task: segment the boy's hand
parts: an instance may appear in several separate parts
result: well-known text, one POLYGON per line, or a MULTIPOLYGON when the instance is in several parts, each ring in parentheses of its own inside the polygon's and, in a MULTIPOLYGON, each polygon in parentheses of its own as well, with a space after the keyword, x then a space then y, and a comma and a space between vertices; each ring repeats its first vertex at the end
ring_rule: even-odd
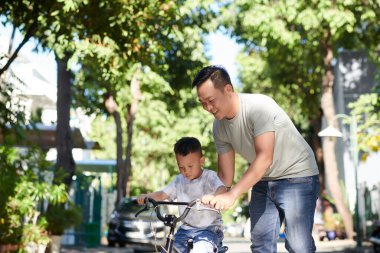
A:
POLYGON ((141 205, 145 204, 145 199, 148 198, 148 194, 140 194, 142 195, 138 196, 136 200, 139 205, 141 205))
POLYGON ((211 194, 207 194, 209 195, 204 195, 201 200, 202 203, 206 205, 209 205, 211 201, 215 196, 211 194))

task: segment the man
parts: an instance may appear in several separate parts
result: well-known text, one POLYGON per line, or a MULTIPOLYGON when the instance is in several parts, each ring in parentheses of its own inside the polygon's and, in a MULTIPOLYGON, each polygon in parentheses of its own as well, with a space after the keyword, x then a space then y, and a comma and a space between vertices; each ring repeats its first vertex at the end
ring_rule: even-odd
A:
POLYGON ((276 252, 276 243, 281 223, 285 220, 286 247, 289 252, 304 253, 315 252, 315 245, 312 236, 313 219, 318 192, 318 169, 313 152, 287 115, 272 98, 259 94, 244 94, 235 92, 228 74, 224 68, 219 66, 208 66, 199 71, 192 83, 192 87, 196 87, 199 100, 205 110, 213 114, 215 118, 213 129, 214 141, 217 147, 218 155, 219 176, 226 186, 231 186, 234 178, 235 152, 239 154, 250 163, 248 169, 233 187, 226 193, 215 196, 211 195, 204 196, 202 201, 213 206, 218 209, 227 209, 231 207, 239 196, 252 187, 250 207, 252 252, 276 252))

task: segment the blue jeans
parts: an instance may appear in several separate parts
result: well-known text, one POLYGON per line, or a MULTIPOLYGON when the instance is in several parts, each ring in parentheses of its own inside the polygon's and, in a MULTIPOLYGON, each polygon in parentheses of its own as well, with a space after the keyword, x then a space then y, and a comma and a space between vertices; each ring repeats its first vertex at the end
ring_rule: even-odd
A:
POLYGON ((318 197, 319 187, 319 183, 318 176, 309 176, 311 177, 292 178, 270 181, 259 181, 252 189, 251 201, 249 208, 251 220, 251 251, 254 253, 273 253, 277 252, 277 241, 281 224, 285 219, 285 246, 288 252, 303 253, 308 253, 315 252, 316 248, 312 235, 312 231, 316 201, 318 197))
POLYGON ((212 226, 205 228, 197 228, 186 230, 180 227, 176 233, 174 237, 174 247, 177 252, 182 253, 186 253, 190 252, 188 245, 188 240, 191 239, 193 240, 193 252, 200 253, 212 253, 222 246, 222 241, 224 237, 222 230, 218 227, 214 226, 212 226))

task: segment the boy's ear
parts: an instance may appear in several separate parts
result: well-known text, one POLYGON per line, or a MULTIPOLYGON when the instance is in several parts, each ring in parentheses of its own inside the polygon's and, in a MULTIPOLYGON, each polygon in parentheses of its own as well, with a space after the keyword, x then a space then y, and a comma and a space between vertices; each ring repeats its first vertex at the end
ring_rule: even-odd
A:
POLYGON ((202 165, 204 165, 205 161, 205 157, 202 155, 200 159, 201 166, 202 165))

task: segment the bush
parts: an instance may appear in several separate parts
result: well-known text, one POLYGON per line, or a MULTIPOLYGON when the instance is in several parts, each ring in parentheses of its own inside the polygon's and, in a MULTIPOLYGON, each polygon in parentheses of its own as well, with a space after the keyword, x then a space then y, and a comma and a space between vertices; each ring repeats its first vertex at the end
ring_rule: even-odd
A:
POLYGON ((66 201, 67 197, 66 189, 64 184, 54 185, 45 181, 45 173, 51 166, 44 159, 44 153, 36 149, 29 149, 26 155, 19 155, 14 148, 8 147, 4 148, 0 146, 0 165, 2 165, 0 171, 0 206, 5 208, 0 208, 1 219, 0 220, 0 242, 4 244, 26 245, 31 242, 38 243, 48 243, 48 238, 46 228, 46 223, 40 216, 37 206, 44 201, 52 203, 58 203, 66 201))
POLYGON ((69 201, 68 200, 67 205, 59 204, 61 205, 50 205, 45 215, 48 224, 47 227, 49 234, 54 235, 62 235, 65 229, 81 224, 82 220, 82 208, 69 201))

